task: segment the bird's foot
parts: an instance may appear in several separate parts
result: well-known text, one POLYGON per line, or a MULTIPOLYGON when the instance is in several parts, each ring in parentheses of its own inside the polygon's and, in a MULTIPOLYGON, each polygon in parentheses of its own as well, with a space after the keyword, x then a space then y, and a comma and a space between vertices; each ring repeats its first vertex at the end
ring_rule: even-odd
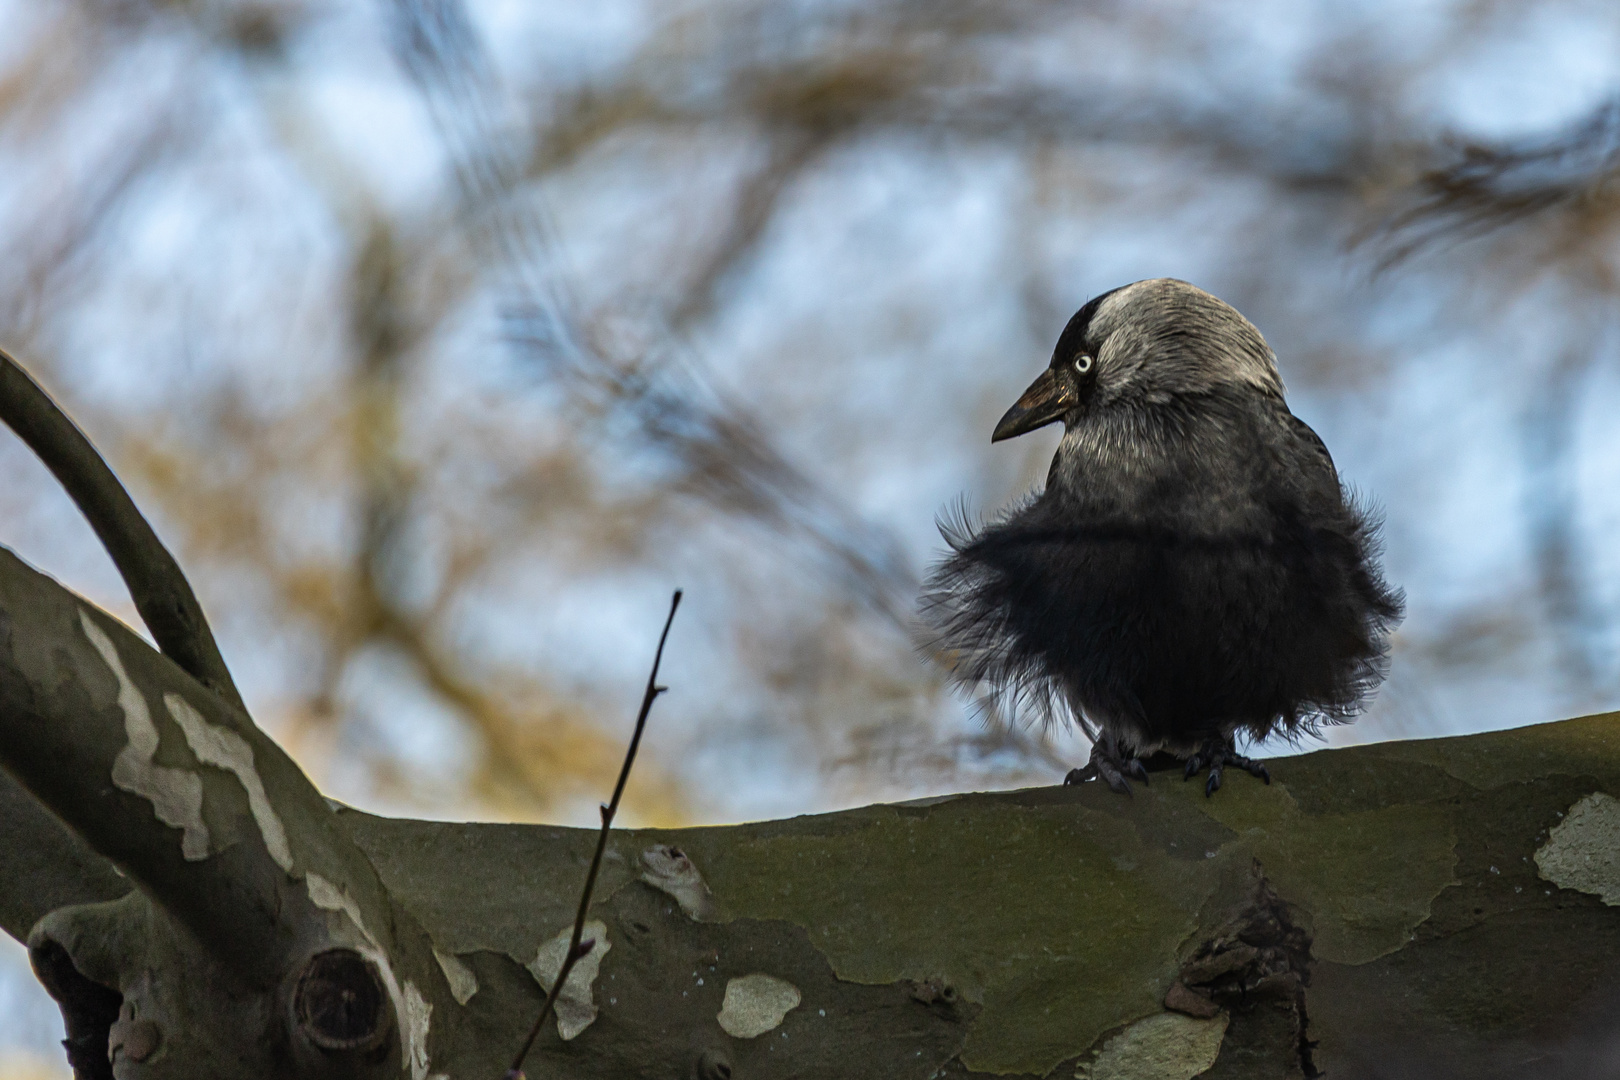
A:
POLYGON ((1136 779, 1145 785, 1149 783, 1147 771, 1141 758, 1134 755, 1127 755, 1114 740, 1105 736, 1097 740, 1093 745, 1088 766, 1071 770, 1066 776, 1064 782, 1065 786, 1101 779, 1114 791, 1129 797, 1131 793, 1128 779, 1136 779))
POLYGON ((1186 761, 1185 779, 1189 780, 1202 769, 1208 768, 1208 778, 1205 785, 1206 797, 1211 796, 1221 787, 1224 768, 1229 766, 1243 769, 1269 785, 1271 781, 1269 770, 1262 762, 1238 754, 1232 737, 1207 739, 1186 761))

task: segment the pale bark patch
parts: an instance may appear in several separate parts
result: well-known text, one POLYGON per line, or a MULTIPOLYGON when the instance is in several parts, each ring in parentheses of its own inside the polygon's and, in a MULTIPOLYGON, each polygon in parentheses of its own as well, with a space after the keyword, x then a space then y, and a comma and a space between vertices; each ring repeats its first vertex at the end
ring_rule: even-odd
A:
MULTIPOLYGON (((601 920, 590 920, 584 926, 581 940, 593 940, 595 944, 591 951, 575 963, 555 1003, 558 1031, 563 1040, 571 1040, 591 1024, 599 1013, 593 999, 593 985, 600 968, 601 960, 610 949, 606 926, 601 920)), ((534 960, 526 967, 548 993, 560 972, 572 938, 572 924, 541 945, 534 960)))
POLYGON ((1228 1024, 1228 1016, 1224 1013, 1209 1019, 1199 1019, 1167 1011, 1138 1021, 1107 1042, 1093 1062, 1076 1075, 1091 1080, 1189 1080, 1212 1067, 1217 1059, 1228 1024))
POLYGON ((269 854, 282 870, 291 876, 294 865, 287 834, 267 795, 264 785, 256 769, 251 745, 237 733, 221 726, 209 724, 199 711, 177 693, 169 692, 164 695, 165 705, 170 715, 181 728, 189 747, 200 763, 220 768, 235 775, 247 794, 250 810, 269 854))
POLYGON ((1620 906, 1620 800, 1602 792, 1594 792, 1576 802, 1561 822, 1551 829, 1547 841, 1533 854, 1540 876, 1558 886, 1599 896, 1608 906, 1620 906))
POLYGON ((111 777, 115 786, 151 802, 155 816, 167 826, 182 829, 181 850, 184 859, 198 862, 210 855, 210 835, 202 816, 203 789, 200 777, 187 770, 158 766, 154 760, 160 741, 145 698, 128 675, 111 638, 81 609, 79 613, 84 634, 119 683, 117 703, 123 714, 127 743, 114 760, 111 777))
POLYGON ((754 1038, 779 1026, 788 1012, 800 1004, 801 996, 795 985, 770 975, 757 973, 731 979, 727 984, 721 1010, 716 1018, 722 1029, 735 1038, 754 1038))

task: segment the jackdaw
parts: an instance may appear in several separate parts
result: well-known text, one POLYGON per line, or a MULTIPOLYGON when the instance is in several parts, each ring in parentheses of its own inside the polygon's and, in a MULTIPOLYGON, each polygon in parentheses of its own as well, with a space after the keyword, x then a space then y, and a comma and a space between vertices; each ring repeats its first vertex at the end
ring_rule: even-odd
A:
POLYGON ((1094 743, 1088 766, 1069 772, 1066 784, 1099 778, 1128 795, 1127 777, 1147 782, 1144 757, 1164 750, 1185 761, 1186 778, 1207 767, 1206 794, 1220 788, 1223 767, 1239 767, 1270 783, 1265 765, 1238 754, 1234 734, 1299 736, 1352 718, 1386 671, 1388 634, 1401 617, 1403 597, 1385 583, 1377 564, 1376 522, 1346 492, 1324 443, 1287 408, 1274 354, 1252 323, 1220 299, 1177 279, 1151 279, 1123 286, 1090 300, 1068 321, 1046 369, 997 424, 992 443, 1062 420, 1066 428, 1043 489, 976 532, 964 520, 940 525, 952 552, 935 569, 924 592, 924 615, 937 634, 933 648, 961 684, 987 686, 1004 705, 1029 705, 1048 719, 1070 716, 1094 743))

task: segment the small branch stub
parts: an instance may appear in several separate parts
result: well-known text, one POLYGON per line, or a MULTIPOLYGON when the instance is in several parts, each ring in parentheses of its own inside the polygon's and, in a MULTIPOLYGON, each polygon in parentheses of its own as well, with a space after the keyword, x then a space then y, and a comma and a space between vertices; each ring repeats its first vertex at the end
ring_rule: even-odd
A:
POLYGON ((731 1061, 724 1051, 716 1049, 708 1049, 701 1053, 694 1064, 693 1072, 696 1080, 730 1080, 733 1074, 731 1061))
POLYGON ((352 949, 338 948, 316 954, 306 964, 298 979, 293 1001, 294 1013, 299 1029, 313 1045, 326 1052, 367 1052, 381 1047, 388 1033, 385 989, 373 963, 352 949))

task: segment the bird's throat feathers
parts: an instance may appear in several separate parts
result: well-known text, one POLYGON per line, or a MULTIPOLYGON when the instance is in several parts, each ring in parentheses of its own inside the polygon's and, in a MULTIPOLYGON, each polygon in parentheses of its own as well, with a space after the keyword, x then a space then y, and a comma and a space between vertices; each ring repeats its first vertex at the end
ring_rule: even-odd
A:
MULTIPOLYGON (((1049 479, 1071 485, 1103 474, 1122 479, 1153 476, 1183 466, 1189 450, 1204 442, 1202 428, 1209 426, 1208 414, 1200 415, 1196 403, 1176 394, 1158 402, 1136 400, 1076 411, 1065 421, 1065 432, 1053 459, 1049 479)), ((1195 396, 1202 402, 1216 395, 1201 393, 1195 396)), ((1219 445, 1209 448, 1219 455, 1219 445)), ((1235 396, 1229 392, 1218 396, 1235 396)))
POLYGON ((1042 500, 1053 506, 1064 505, 1081 520, 1098 519, 1170 523, 1191 535, 1231 534, 1270 535, 1275 500, 1264 493, 1287 480, 1291 466, 1266 450, 1272 433, 1283 424, 1287 408, 1278 400, 1247 386, 1227 386, 1204 394, 1178 397, 1164 404, 1136 403, 1086 411, 1069 423, 1052 462, 1042 500))

